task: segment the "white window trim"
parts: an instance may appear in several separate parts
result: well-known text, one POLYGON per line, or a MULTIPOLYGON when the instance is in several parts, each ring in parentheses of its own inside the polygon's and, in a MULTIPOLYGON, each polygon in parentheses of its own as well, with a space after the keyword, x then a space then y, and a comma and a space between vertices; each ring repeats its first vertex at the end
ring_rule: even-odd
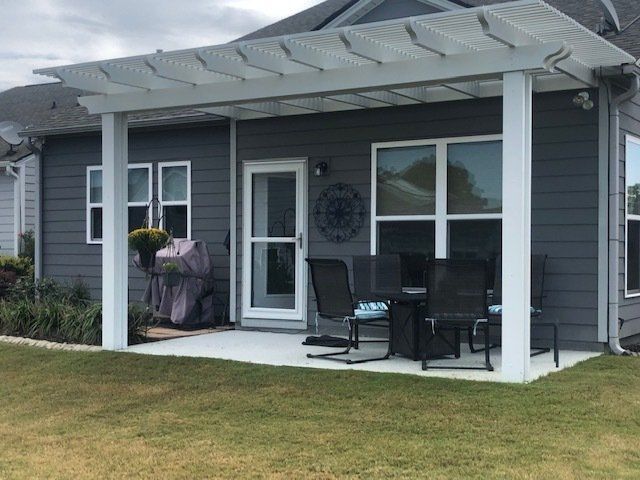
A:
MULTIPOLYGON (((103 170, 102 166, 88 166, 86 170, 86 243, 89 245, 101 245, 104 241, 93 239, 91 235, 91 208, 103 208, 103 203, 92 203, 90 200, 90 176, 92 171, 101 171, 103 170)), ((136 163, 128 165, 128 169, 147 169, 149 177, 148 188, 148 202, 128 202, 128 207, 148 206, 153 196, 153 167, 152 163, 136 163)))
POLYGON ((164 228, 164 223, 163 208, 166 206, 187 206, 187 240, 191 240, 192 228, 192 215, 191 211, 192 205, 191 165, 191 161, 173 161, 171 162, 162 162, 158 163, 158 218, 160 218, 160 228, 164 228), (163 189, 162 185, 163 177, 162 173, 164 168, 175 167, 180 166, 187 166, 187 197, 186 201, 163 201, 163 189))
POLYGON ((624 224, 625 238, 625 245, 624 249, 625 259, 625 275, 624 284, 625 298, 635 298, 640 297, 640 291, 633 290, 629 292, 628 285, 628 261, 629 257, 628 250, 628 224, 629 220, 640 221, 640 215, 630 214, 628 211, 628 199, 627 180, 629 176, 629 160, 628 155, 630 143, 640 146, 640 138, 627 134, 625 137, 625 169, 624 192, 624 202, 625 220, 624 224))
POLYGON ((370 242, 371 254, 377 254, 378 240, 378 224, 385 221, 435 221, 435 258, 447 258, 449 246, 448 239, 448 222, 458 220, 502 220, 502 213, 456 214, 447 214, 447 145, 454 144, 499 141, 503 140, 502 134, 490 135, 470 136, 401 141, 373 143, 371 153, 371 231, 370 242), (391 216, 377 215, 377 158, 379 150, 402 147, 412 147, 416 146, 436 146, 436 204, 435 215, 409 215, 391 216))

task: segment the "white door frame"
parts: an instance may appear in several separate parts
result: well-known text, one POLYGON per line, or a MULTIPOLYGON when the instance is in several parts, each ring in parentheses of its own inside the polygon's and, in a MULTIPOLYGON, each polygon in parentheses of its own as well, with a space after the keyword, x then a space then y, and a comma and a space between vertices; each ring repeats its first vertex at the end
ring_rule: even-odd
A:
POLYGON ((307 184, 307 158, 284 159, 243 162, 243 202, 242 283, 242 313, 241 326, 247 327, 286 329, 297 329, 306 328, 307 320, 307 271, 305 263, 308 242, 307 237, 307 184), (252 273, 252 243, 264 240, 260 238, 252 238, 252 213, 253 195, 252 176, 256 173, 271 173, 274 172, 295 172, 297 180, 296 190, 296 237, 278 238, 272 239, 281 242, 296 242, 296 292, 295 309, 256 308, 251 306, 252 273))

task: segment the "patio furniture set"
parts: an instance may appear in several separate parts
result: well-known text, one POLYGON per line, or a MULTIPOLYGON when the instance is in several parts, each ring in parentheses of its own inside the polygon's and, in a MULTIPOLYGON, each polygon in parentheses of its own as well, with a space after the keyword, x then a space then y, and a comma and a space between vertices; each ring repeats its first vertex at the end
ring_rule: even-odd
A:
MULTIPOLYGON (((343 260, 307 258, 317 302, 315 322, 317 334, 319 318, 344 322, 348 330, 347 348, 343 350, 317 354, 308 354, 307 357, 339 361, 352 364, 383 360, 399 355, 422 362, 422 369, 479 369, 492 371, 491 350, 501 345, 496 338, 501 326, 502 306, 502 281, 501 256, 493 262, 482 260, 454 259, 428 259, 420 255, 374 255, 353 257, 353 292, 350 285, 348 266, 343 260), (460 359, 463 333, 467 336, 470 353, 485 353, 483 366, 465 365, 455 362, 432 364, 431 360, 460 359), (369 342, 387 342, 389 348, 384 356, 357 360, 344 357, 360 348, 360 344, 369 342), (388 339, 360 339, 360 326, 387 328, 388 339), (482 347, 477 349, 475 339, 482 333, 482 347)), ((558 327, 556 322, 543 319, 544 279, 547 259, 546 255, 533 255, 531 269, 531 328, 550 328, 553 333, 553 350, 555 366, 559 368, 558 327)), ((531 357, 549 352, 550 348, 532 346, 531 357)))

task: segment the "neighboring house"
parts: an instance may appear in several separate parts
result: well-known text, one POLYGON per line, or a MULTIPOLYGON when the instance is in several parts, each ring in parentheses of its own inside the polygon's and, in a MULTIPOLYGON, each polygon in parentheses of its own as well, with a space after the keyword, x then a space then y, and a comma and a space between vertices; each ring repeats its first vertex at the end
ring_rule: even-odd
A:
MULTIPOLYGON (((251 34, 232 44, 39 70, 83 91, 79 103, 56 109, 24 130, 23 135, 43 140, 41 268, 43 275, 67 281, 81 275, 104 304, 104 347, 116 349, 126 346, 124 302, 140 296, 146 281, 142 274, 126 266, 126 226, 116 219, 128 208, 130 229, 139 225, 147 204, 156 196, 165 227, 182 237, 205 240, 213 254, 218 292, 229 299, 232 319, 240 328, 303 329, 312 322, 315 307, 303 257, 350 257, 357 254, 421 251, 431 256, 486 257, 502 254, 505 291, 503 342, 514 346, 503 351, 503 375, 518 382, 528 378, 528 269, 530 252, 549 255, 544 314, 559 321, 563 347, 603 351, 607 345, 618 351, 618 317, 626 319, 620 337, 640 335, 640 207, 634 202, 640 179, 640 86, 636 61, 640 54, 640 21, 623 32, 602 37, 593 32, 603 13, 597 0, 566 1, 330 0, 251 34), (314 205, 323 189, 340 182, 360 191, 367 211, 364 225, 349 241, 336 245, 322 235, 313 216, 314 205), (128 203, 120 183, 129 162, 129 185, 137 188, 128 203), (223 244, 230 230, 231 256, 223 244)), ((636 1, 614 1, 624 26, 640 14, 636 1)), ((58 83, 36 88, 59 92, 58 83)))

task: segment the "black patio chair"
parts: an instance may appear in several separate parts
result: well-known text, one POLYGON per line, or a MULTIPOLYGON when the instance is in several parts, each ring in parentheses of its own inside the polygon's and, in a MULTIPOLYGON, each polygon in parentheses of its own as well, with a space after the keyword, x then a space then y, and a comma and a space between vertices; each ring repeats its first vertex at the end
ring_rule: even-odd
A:
POLYGON ((342 260, 334 259, 322 259, 308 258, 306 260, 310 268, 312 282, 317 302, 316 325, 319 318, 326 318, 330 320, 343 322, 348 327, 348 347, 342 351, 319 354, 307 354, 307 358, 318 358, 339 361, 349 364, 363 363, 371 361, 388 359, 389 356, 358 360, 344 359, 334 357, 350 354, 351 348, 355 348, 354 331, 359 329, 359 325, 373 322, 388 321, 388 313, 385 311, 357 309, 349 284, 347 266, 342 260))
MULTIPOLYGON (((553 335, 553 341, 554 361, 557 368, 559 368, 559 351, 558 347, 559 337, 558 332, 559 330, 557 322, 543 320, 543 301, 545 297, 545 276, 547 259, 547 255, 531 255, 531 329, 539 327, 552 329, 553 335)), ((489 310, 489 318, 492 326, 501 326, 502 312, 502 257, 498 256, 496 264, 493 294, 489 310)), ((537 347, 532 345, 531 357, 550 352, 551 349, 546 347, 537 347)), ((475 349, 471 335, 469 335, 469 346, 472 352, 480 351, 483 349, 475 349)), ((490 347, 493 348, 500 345, 495 344, 490 347)))
MULTIPOLYGON (((353 263, 354 296, 356 300, 356 315, 366 319, 370 312, 384 313, 384 318, 377 318, 364 322, 358 321, 354 323, 354 348, 358 348, 361 341, 359 337, 359 323, 366 323, 367 327, 378 327, 389 328, 389 322, 388 305, 381 294, 388 293, 394 293, 400 291, 402 283, 400 257, 396 255, 365 255, 363 256, 353 256, 353 263)), ((377 343, 385 342, 389 340, 366 340, 361 343, 377 343)))
POLYGON ((423 287, 424 275, 426 268, 428 257, 422 253, 404 252, 399 254, 400 256, 401 272, 401 281, 402 287, 423 287))
MULTIPOLYGON (((474 334, 480 326, 483 330, 485 345, 485 367, 450 365, 428 366, 432 368, 485 370, 494 371, 490 361, 490 325, 488 320, 487 291, 487 262, 479 260, 438 259, 428 261, 424 284, 426 288, 426 320, 435 333, 437 329, 447 328, 456 330, 456 338, 459 342, 461 328, 470 328, 474 334)), ((423 370, 427 370, 427 346, 425 346, 422 363, 423 370)))

